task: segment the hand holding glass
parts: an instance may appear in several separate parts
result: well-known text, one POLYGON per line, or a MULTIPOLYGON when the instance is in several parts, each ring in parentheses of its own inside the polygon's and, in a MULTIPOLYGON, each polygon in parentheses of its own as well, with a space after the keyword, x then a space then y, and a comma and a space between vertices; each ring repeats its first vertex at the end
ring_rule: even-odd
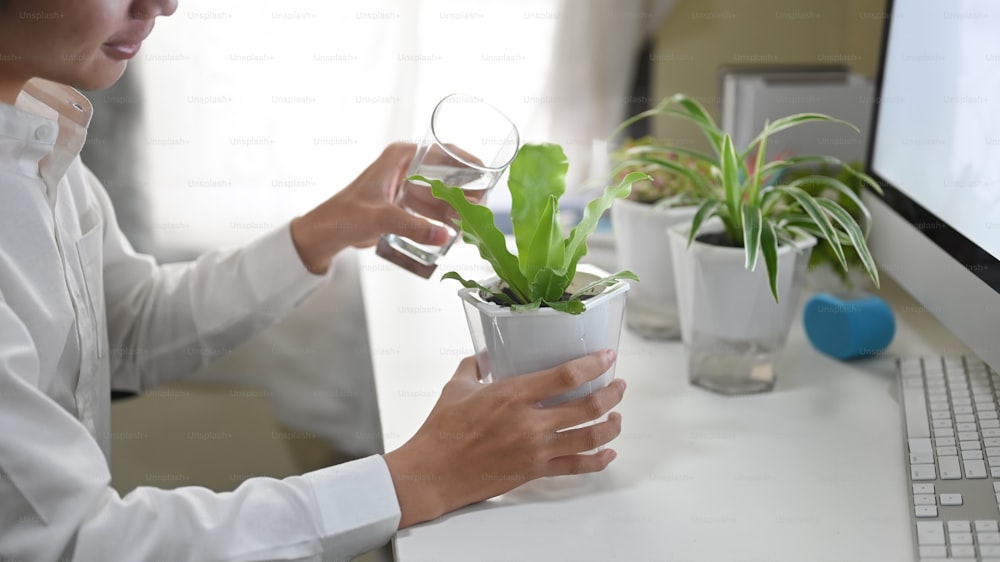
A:
MULTIPOLYGON (((447 185, 461 187, 470 201, 482 203, 514 157, 519 147, 518 131, 511 121, 494 107, 476 97, 453 94, 442 99, 433 110, 429 131, 419 145, 405 177, 416 175, 439 180, 447 185)), ((448 204, 433 197, 429 186, 420 182, 412 182, 404 180, 396 193, 395 204, 410 213, 446 227, 450 235, 448 240, 442 247, 417 243, 399 234, 383 235, 377 246, 376 254, 422 277, 429 278, 435 270, 437 260, 445 254, 460 234, 452 221, 457 216, 448 204)))

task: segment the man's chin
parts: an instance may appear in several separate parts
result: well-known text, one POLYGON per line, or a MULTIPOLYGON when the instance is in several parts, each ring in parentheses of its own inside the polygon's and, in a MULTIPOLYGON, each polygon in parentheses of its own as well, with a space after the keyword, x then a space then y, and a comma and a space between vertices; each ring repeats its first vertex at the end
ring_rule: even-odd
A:
POLYGON ((127 67, 127 61, 116 61, 112 64, 107 64, 98 72, 88 73, 81 77, 78 77, 71 85, 77 89, 89 91, 97 91, 106 89, 112 86, 121 78, 127 67))

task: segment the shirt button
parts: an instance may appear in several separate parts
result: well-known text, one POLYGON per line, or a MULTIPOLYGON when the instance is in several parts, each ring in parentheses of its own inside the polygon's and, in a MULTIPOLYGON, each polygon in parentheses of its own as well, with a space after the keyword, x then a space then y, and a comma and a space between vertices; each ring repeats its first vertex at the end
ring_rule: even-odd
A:
POLYGON ((55 134, 55 129, 52 125, 46 124, 40 126, 36 128, 34 136, 36 140, 40 141, 47 142, 52 140, 55 134))

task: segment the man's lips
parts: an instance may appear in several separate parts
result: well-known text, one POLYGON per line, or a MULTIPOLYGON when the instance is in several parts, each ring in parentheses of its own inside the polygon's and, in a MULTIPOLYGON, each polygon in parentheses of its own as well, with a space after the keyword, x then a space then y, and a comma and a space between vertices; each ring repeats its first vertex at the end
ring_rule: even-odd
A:
POLYGON ((138 52, 144 39, 151 33, 153 26, 152 20, 147 22, 112 37, 109 41, 102 45, 102 49, 109 57, 120 60, 125 60, 133 58, 138 52))
POLYGON ((138 52, 141 46, 141 43, 134 43, 132 44, 106 44, 102 45, 102 50, 110 57, 119 60, 127 60, 133 58, 138 52))

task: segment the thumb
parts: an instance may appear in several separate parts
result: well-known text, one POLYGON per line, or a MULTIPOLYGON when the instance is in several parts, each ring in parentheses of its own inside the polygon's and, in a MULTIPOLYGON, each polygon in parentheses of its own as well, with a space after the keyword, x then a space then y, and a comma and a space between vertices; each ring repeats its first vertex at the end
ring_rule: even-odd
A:
POLYGON ((450 235, 448 229, 443 226, 437 225, 427 220, 395 206, 385 206, 379 216, 379 227, 382 232, 404 236, 418 243, 433 245, 444 245, 449 241, 450 235))
POLYGON ((479 383, 480 379, 480 375, 476 358, 477 357, 473 355, 464 357, 460 363, 452 379, 458 381, 479 383))

